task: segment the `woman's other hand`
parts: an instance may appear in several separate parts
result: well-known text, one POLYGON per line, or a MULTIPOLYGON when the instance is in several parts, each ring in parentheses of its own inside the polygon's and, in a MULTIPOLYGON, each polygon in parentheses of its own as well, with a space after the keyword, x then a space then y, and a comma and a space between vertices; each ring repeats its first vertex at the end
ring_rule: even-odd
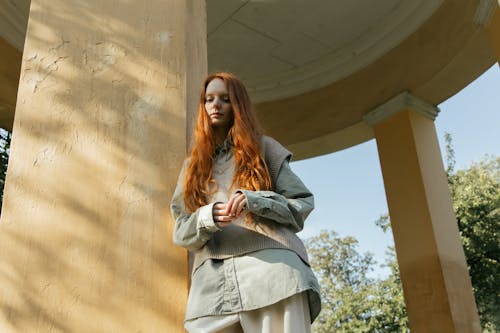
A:
POLYGON ((228 204, 218 202, 214 204, 213 209, 213 219, 216 224, 220 227, 225 227, 231 223, 233 221, 234 217, 229 216, 227 213, 227 208, 228 204))
POLYGON ((234 194, 231 197, 228 202, 226 209, 227 209, 226 214, 232 218, 236 218, 240 216, 240 215, 246 207, 247 203, 247 201, 246 196, 241 192, 239 191, 234 194))

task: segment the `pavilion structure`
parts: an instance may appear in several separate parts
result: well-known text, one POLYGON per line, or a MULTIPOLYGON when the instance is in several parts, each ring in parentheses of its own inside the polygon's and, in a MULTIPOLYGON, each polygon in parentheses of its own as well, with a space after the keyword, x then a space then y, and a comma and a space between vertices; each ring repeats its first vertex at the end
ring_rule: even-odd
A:
POLYGON ((374 4, 363 1, 214 0, 82 1, 57 0, 7 0, 0 3, 0 126, 13 132, 0 226, 0 332, 181 332, 188 289, 188 253, 171 242, 173 225, 168 206, 188 146, 202 78, 210 71, 228 69, 246 81, 264 130, 287 146, 300 159, 337 151, 376 138, 410 324, 412 333, 481 332, 478 316, 433 122, 438 112, 437 105, 456 93, 500 59, 500 12, 498 0, 379 0, 374 4))

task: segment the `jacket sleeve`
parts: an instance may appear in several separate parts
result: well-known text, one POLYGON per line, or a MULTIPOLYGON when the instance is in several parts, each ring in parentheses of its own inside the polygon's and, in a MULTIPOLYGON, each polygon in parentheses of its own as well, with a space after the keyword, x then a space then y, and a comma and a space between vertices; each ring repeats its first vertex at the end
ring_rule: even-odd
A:
POLYGON ((170 206, 172 215, 175 221, 173 240, 175 244, 182 246, 192 251, 197 250, 204 246, 206 242, 210 239, 215 232, 219 230, 213 219, 212 211, 214 203, 209 204, 201 207, 192 213, 188 213, 185 206, 183 186, 184 172, 187 165, 187 160, 186 160, 180 173, 175 191, 170 206))
POLYGON ((307 188, 300 179, 291 169, 286 159, 282 164, 276 180, 275 191, 261 191, 239 190, 246 195, 248 211, 256 215, 273 220, 280 224, 286 225, 295 232, 300 232, 303 228, 305 220, 314 207, 314 199, 313 195, 307 188))

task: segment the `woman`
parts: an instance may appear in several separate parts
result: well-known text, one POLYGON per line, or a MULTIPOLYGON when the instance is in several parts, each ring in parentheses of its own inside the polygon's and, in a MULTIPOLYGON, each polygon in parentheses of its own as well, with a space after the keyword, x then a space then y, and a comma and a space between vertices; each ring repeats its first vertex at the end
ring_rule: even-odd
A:
POLYGON ((313 196, 289 167, 290 152, 270 137, 261 135, 246 89, 240 80, 230 73, 217 73, 207 77, 203 85, 194 137, 194 145, 189 157, 184 163, 170 207, 175 221, 174 242, 194 252, 192 281, 187 305, 185 327, 190 332, 234 332, 299 333, 310 332, 310 325, 320 311, 319 285, 309 265, 305 247, 295 233, 302 230, 304 221, 313 208, 313 196))

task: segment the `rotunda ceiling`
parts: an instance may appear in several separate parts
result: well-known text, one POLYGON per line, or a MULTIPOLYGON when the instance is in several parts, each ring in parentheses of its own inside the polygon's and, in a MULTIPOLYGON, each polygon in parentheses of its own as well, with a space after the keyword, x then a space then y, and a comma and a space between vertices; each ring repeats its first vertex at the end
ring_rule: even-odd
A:
MULTIPOLYGON (((372 138, 374 133, 363 120, 363 116, 403 91, 407 91, 430 104, 437 105, 463 88, 495 62, 489 43, 485 25, 498 0, 335 0, 207 0, 208 71, 224 70, 233 72, 244 80, 255 103, 257 114, 267 133, 275 137, 294 151, 296 157, 304 158, 343 149, 372 138)), ((10 45, 22 52, 29 12, 30 0, 5 0, 0 3, 0 37, 10 45)), ((12 97, 7 104, 0 104, 1 119, 12 119, 16 87, 12 84, 12 97)))
POLYGON ((443 0, 381 0, 374 2, 363 0, 326 1, 322 0, 299 1, 281 0, 257 1, 243 1, 226 0, 208 2, 208 58, 210 71, 225 70, 231 71, 243 78, 247 84, 254 101, 258 102, 279 99, 314 90, 334 82, 366 66, 391 49, 420 27, 434 12, 441 4, 443 0))

